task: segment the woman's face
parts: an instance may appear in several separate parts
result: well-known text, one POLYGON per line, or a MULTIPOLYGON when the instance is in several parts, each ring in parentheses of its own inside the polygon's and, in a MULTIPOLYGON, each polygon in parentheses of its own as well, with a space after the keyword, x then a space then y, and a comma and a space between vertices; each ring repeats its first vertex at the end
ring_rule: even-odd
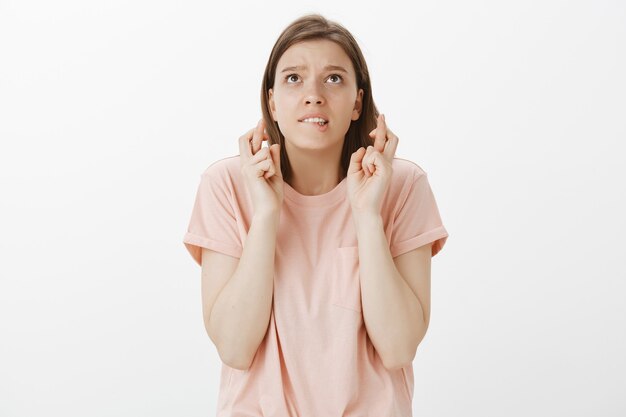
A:
POLYGON ((360 118, 363 89, 357 91, 355 71, 349 58, 339 45, 331 41, 323 39, 300 42, 289 47, 278 61, 273 89, 269 89, 269 104, 271 113, 286 141, 299 148, 319 149, 342 144, 351 122, 360 118), (320 113, 329 122, 321 128, 317 123, 300 121, 310 113, 320 113))

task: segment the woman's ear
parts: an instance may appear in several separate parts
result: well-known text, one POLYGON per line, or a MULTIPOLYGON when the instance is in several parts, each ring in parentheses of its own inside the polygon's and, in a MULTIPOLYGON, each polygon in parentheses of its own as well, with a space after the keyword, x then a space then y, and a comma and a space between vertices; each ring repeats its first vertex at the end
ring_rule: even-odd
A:
POLYGON ((273 121, 276 121, 275 111, 275 107, 273 97, 273 91, 271 87, 268 91, 268 96, 269 94, 268 101, 269 107, 272 115, 273 121))
POLYGON ((352 115, 352 120, 355 121, 359 119, 362 109, 362 105, 363 89, 359 89, 355 103, 352 115))

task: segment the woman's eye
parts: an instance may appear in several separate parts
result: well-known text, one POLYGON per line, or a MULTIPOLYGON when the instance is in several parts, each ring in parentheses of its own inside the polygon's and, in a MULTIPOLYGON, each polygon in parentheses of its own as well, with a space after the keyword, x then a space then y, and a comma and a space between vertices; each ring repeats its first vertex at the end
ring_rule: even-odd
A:
POLYGON ((339 75, 337 74, 333 74, 328 78, 333 77, 339 77, 337 78, 341 79, 343 78, 339 75))
MULTIPOLYGON (((290 74, 285 77, 285 78, 289 84, 290 83, 291 77, 298 77, 298 75, 296 74, 290 74)), ((329 78, 333 77, 337 77, 341 80, 343 79, 340 75, 336 74, 333 74, 328 77, 329 78)), ((332 82, 332 84, 336 84, 339 82, 332 82)))

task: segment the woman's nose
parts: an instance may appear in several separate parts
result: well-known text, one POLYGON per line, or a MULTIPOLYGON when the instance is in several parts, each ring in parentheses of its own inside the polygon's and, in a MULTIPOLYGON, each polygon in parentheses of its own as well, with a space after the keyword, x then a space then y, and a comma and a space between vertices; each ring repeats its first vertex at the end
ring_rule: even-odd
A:
POLYGON ((323 97, 320 91, 321 87, 319 85, 312 83, 313 84, 309 86, 306 91, 305 98, 306 103, 308 103, 315 102, 319 104, 323 102, 323 97))
POLYGON ((322 99, 318 97, 314 96, 309 96, 308 98, 307 96, 306 103, 316 102, 314 103, 320 104, 322 103, 322 99))

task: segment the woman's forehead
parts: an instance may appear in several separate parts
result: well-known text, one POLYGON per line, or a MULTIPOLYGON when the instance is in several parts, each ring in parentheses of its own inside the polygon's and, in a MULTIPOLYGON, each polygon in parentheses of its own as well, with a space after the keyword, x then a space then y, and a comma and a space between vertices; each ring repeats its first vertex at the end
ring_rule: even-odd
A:
POLYGON ((327 40, 316 40, 312 41, 302 41, 290 46, 283 54, 278 62, 278 70, 282 71, 283 67, 298 67, 302 70, 308 69, 311 66, 322 68, 329 65, 342 67, 349 71, 351 62, 344 50, 337 43, 327 40))

